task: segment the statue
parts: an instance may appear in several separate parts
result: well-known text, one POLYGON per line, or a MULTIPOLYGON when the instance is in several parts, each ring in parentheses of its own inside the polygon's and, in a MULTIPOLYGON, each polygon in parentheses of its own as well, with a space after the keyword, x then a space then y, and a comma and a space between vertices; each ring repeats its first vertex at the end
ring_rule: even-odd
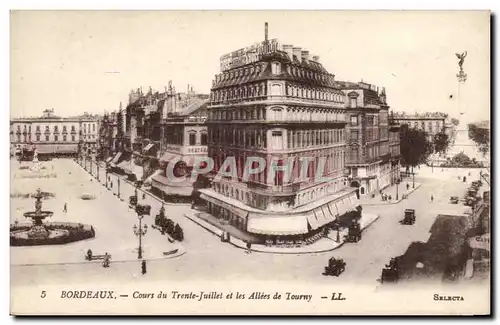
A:
POLYGON ((458 64, 460 68, 460 71, 463 71, 463 66, 462 68, 464 61, 464 60, 467 55, 467 51, 463 52, 465 53, 460 54, 456 53, 456 55, 459 60, 458 64))

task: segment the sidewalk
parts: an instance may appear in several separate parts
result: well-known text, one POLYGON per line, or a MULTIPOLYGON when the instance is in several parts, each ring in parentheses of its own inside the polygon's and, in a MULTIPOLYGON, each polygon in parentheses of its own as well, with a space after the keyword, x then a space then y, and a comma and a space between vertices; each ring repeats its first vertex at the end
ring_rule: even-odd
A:
POLYGON ((382 190, 382 193, 392 197, 392 200, 382 201, 380 193, 376 193, 375 197, 373 199, 370 194, 360 199, 360 205, 364 206, 383 205, 396 204, 402 201, 404 194, 409 195, 418 189, 422 184, 415 182, 415 188, 413 188, 413 182, 410 180, 402 182, 399 186, 399 189, 396 188, 396 185, 392 185, 382 190), (398 191, 398 200, 396 200, 396 194, 398 191), (407 184, 409 184, 409 188, 407 191, 407 184))
MULTIPOLYGON (((340 247, 345 243, 344 238, 348 231, 347 229, 343 229, 340 233, 340 242, 336 241, 336 231, 331 231, 328 237, 324 237, 309 245, 305 245, 300 247, 271 247, 260 244, 252 244, 251 251, 263 253, 288 254, 302 254, 321 253, 334 250, 340 247)), ((185 217, 219 237, 220 237, 224 231, 220 228, 205 220, 207 216, 200 217, 199 214, 205 212, 195 212, 188 214, 184 214, 185 217)), ((246 246, 246 242, 236 237, 240 235, 241 231, 229 225, 225 225, 225 229, 230 233, 230 244, 242 249, 247 250, 246 246), (229 231, 230 227, 233 230, 229 231)), ((363 230, 367 228, 379 218, 379 215, 362 213, 362 217, 360 220, 361 229, 363 230)), ((247 236, 251 237, 251 235, 244 233, 247 236)))

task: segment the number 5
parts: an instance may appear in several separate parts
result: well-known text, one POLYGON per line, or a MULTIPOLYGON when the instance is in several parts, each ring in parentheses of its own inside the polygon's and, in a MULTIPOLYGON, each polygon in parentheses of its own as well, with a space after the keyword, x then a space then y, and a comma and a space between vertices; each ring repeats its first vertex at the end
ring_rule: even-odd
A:
POLYGON ((41 298, 45 298, 46 296, 46 291, 42 291, 41 294, 41 298))

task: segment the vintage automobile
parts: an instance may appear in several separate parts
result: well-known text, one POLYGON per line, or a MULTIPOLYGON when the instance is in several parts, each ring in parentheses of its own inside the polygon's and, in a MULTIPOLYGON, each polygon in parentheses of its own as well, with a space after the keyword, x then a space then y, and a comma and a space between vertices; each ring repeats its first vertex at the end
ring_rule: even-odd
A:
POLYGON ((335 276, 339 276, 341 273, 345 271, 346 264, 344 260, 342 259, 336 259, 333 257, 329 259, 328 266, 326 266, 323 275, 327 276, 331 276, 331 275, 335 276))
POLYGON ((459 197, 457 196, 451 196, 450 199, 450 203, 453 204, 458 204, 459 201, 459 197))
POLYGON ((138 201, 137 196, 135 195, 133 195, 129 197, 129 205, 132 206, 136 206, 138 201))
POLYGON ((397 258, 392 258, 389 263, 390 264, 386 264, 384 269, 382 270, 382 274, 380 279, 380 283, 394 283, 398 282, 399 278, 399 271, 397 258))
POLYGON ((404 216, 402 222, 402 224, 407 225, 412 225, 414 224, 416 220, 415 211, 414 209, 405 209, 404 216))
POLYGON ((361 228, 359 223, 357 220, 353 220, 352 224, 350 225, 348 229, 348 233, 345 239, 346 239, 347 242, 359 242, 357 241, 361 240, 361 228))

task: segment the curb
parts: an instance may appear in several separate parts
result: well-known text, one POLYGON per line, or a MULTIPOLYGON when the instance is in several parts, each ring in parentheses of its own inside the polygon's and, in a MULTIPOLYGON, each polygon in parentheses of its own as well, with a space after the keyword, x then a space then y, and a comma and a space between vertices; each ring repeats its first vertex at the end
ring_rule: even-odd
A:
MULTIPOLYGON (((42 266, 65 265, 66 265, 99 264, 103 263, 102 262, 102 261, 97 260, 95 261, 69 262, 65 263, 64 262, 56 263, 51 263, 29 264, 13 264, 12 267, 19 267, 42 266)), ((155 258, 145 259, 143 260, 149 261, 153 261, 169 259, 180 257, 187 253, 187 250, 183 250, 177 254, 175 254, 163 257, 155 258)), ((125 263, 129 263, 139 261, 139 259, 123 260, 112 260, 111 258, 110 264, 119 263, 123 264, 125 263)))
MULTIPOLYGON (((254 252, 272 254, 293 255, 316 254, 330 252, 339 248, 343 246, 346 242, 345 240, 333 248, 314 251, 306 252, 297 252, 275 251, 265 251, 253 248, 250 249, 250 251, 254 252)), ((213 227, 217 229, 217 231, 209 228, 200 222, 198 217, 188 215, 184 214, 185 217, 211 233, 216 236, 220 238, 221 234, 217 234, 218 230, 222 233, 224 231, 205 221, 203 222, 209 224, 213 227)), ((244 250, 248 250, 245 245, 238 244, 231 241, 228 243, 240 249, 244 250)), ((372 225, 376 221, 380 218, 380 214, 376 217, 361 230, 364 231, 372 225)), ((239 238, 238 241, 242 241, 239 238)))
MULTIPOLYGON (((402 199, 400 199, 396 201, 392 201, 388 203, 361 203, 362 206, 377 206, 392 205, 397 204, 403 201, 404 199, 400 198, 402 199)), ((413 189, 407 193, 408 195, 408 196, 414 192, 419 188, 420 188, 422 184, 418 184, 415 188, 411 188, 413 189)))

